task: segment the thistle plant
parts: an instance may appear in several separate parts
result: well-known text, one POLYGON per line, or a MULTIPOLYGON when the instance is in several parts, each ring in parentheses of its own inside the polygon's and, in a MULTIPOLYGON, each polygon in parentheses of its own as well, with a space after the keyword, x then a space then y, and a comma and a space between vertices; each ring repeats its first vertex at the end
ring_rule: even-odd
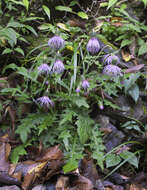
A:
POLYGON ((100 50, 100 45, 98 39, 94 37, 93 37, 88 41, 87 46, 88 47, 86 47, 88 52, 92 55, 93 55, 97 54, 100 50))
POLYGON ((65 68, 63 62, 62 61, 58 59, 58 61, 57 59, 53 65, 53 73, 55 73, 59 74, 63 72, 64 72, 65 68))
POLYGON ((115 65, 109 64, 110 65, 106 65, 103 70, 103 74, 110 76, 110 77, 123 76, 121 68, 115 65))
POLYGON ((106 66, 106 64, 111 64, 116 63, 116 64, 120 62, 120 60, 118 56, 109 54, 107 54, 103 56, 103 62, 106 66))
POLYGON ((38 67, 39 74, 42 74, 47 75, 51 73, 51 67, 46 64, 43 64, 38 67))
POLYGON ((52 100, 47 96, 44 96, 39 98, 38 97, 37 102, 39 102, 40 106, 48 109, 54 106, 54 104, 52 100))
POLYGON ((86 91, 87 91, 90 86, 88 80, 83 80, 81 85, 85 92, 86 91))
POLYGON ((55 36, 51 38, 50 38, 48 42, 48 46, 52 49, 56 50, 56 51, 64 47, 65 42, 64 41, 60 36, 55 36))

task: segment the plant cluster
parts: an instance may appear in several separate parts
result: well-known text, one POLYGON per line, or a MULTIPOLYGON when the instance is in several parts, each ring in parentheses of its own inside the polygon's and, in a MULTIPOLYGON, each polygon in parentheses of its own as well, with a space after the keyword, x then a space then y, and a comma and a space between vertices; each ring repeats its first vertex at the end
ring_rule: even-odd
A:
MULTIPOLYGON (((134 74, 125 74, 121 62, 121 58, 117 55, 118 51, 112 50, 106 53, 101 44, 100 35, 96 33, 89 34, 89 32, 78 27, 74 27, 61 23, 54 24, 44 23, 44 18, 37 15, 31 9, 31 4, 33 7, 33 2, 27 0, 21 1, 7 0, 4 5, 7 13, 5 17, 6 21, 0 22, 0 36, 2 57, 6 63, 1 62, 2 66, 0 84, 1 89, 0 93, 3 98, 0 109, 2 116, 4 108, 6 113, 8 107, 16 111, 15 124, 16 126, 15 133, 22 143, 14 149, 11 158, 12 162, 17 162, 20 156, 26 154, 27 147, 31 145, 38 145, 41 140, 45 147, 57 144, 60 144, 65 156, 67 162, 63 169, 66 173, 78 167, 79 160, 83 158, 87 151, 91 153, 92 158, 96 160, 98 166, 103 170, 105 162, 107 167, 111 167, 116 165, 125 160, 137 167, 138 165, 136 155, 138 152, 133 153, 128 151, 117 156, 110 153, 105 155, 105 148, 103 140, 103 134, 100 130, 100 125, 95 119, 93 113, 94 108, 100 111, 104 110, 108 105, 113 109, 120 109, 110 99, 116 97, 121 93, 129 94, 136 103, 139 97, 139 87, 136 81, 141 78, 145 79, 145 75, 140 73, 134 74), (14 16, 20 8, 25 7, 20 15, 14 16), (27 107, 30 111, 25 111, 27 107)), ((121 15, 125 12, 124 20, 127 16, 127 23, 125 21, 122 27, 115 30, 117 38, 114 41, 122 40, 119 47, 121 48, 130 44, 130 35, 137 36, 140 43, 145 44, 144 36, 139 36, 140 33, 147 30, 144 24, 135 21, 127 15, 124 9, 117 9, 121 15)), ((72 1, 69 6, 57 6, 56 10, 67 12, 88 20, 88 15, 84 12, 74 12, 71 8, 78 4, 78 1, 72 1)), ((101 35, 106 38, 111 36, 115 37, 112 25, 103 21, 103 27, 101 31, 101 35)), ((46 5, 42 4, 41 10, 43 15, 50 19, 50 10, 46 5)), ((139 46, 138 55, 143 55, 146 51, 139 46)), ((8 129, 7 123, 2 126, 3 131, 8 129)), ((6 12, 0 11, 1 16, 6 12)))

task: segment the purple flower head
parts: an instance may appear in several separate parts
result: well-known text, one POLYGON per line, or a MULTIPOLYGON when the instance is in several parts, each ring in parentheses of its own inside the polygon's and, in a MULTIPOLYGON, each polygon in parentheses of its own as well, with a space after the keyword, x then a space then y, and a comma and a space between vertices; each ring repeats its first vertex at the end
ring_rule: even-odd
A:
POLYGON ((81 86, 82 84, 82 88, 86 91, 89 87, 90 86, 88 81, 87 80, 83 80, 81 86))
POLYGON ((80 87, 77 87, 76 89, 76 93, 79 93, 80 91, 80 87))
POLYGON ((113 77, 120 76, 124 75, 122 73, 122 72, 121 68, 117 66, 110 64, 108 65, 106 65, 103 70, 103 74, 113 77))
POLYGON ((45 96, 38 98, 37 101, 37 103, 38 101, 41 107, 49 108, 54 106, 54 104, 51 99, 47 96, 45 96))
POLYGON ((50 68, 47 64, 43 64, 39 66, 38 69, 39 73, 42 74, 49 75, 47 74, 51 73, 51 66, 50 68))
POLYGON ((100 110, 103 110, 104 108, 103 102, 101 101, 98 102, 98 103, 100 110))
POLYGON ((120 62, 120 58, 119 60, 118 56, 109 54, 105 54, 107 55, 104 55, 103 59, 103 63, 106 64, 112 64, 113 62, 116 63, 120 62))
POLYGON ((48 42, 48 46, 51 48, 56 49, 54 50, 58 50, 64 47, 64 43, 65 43, 63 39, 59 36, 55 36, 51 38, 50 38, 48 42))
POLYGON ((55 60, 57 61, 53 64, 53 73, 62 73, 63 72, 65 68, 63 62, 62 61, 58 59, 59 60, 55 60))
POLYGON ((98 39, 94 37, 90 39, 87 44, 87 51, 92 55, 94 55, 98 53, 100 49, 100 45, 98 39))

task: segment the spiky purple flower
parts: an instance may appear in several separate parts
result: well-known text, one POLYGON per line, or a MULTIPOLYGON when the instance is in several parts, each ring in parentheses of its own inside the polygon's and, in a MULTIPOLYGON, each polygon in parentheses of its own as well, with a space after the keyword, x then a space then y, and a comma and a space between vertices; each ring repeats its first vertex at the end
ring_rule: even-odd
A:
POLYGON ((51 67, 46 64, 41 64, 38 68, 39 73, 42 74, 48 75, 51 71, 51 67))
POLYGON ((63 72, 65 68, 63 62, 62 61, 58 59, 59 60, 55 60, 57 61, 53 64, 53 73, 58 73, 58 74, 63 72))
POLYGON ((122 72, 121 68, 115 65, 109 64, 110 65, 106 65, 103 70, 103 74, 113 77, 120 76, 124 75, 122 73, 122 72))
POLYGON ((104 55, 103 60, 104 65, 105 64, 109 64, 116 63, 120 62, 120 60, 118 56, 109 54, 105 54, 107 55, 104 55))
POLYGON ((80 87, 77 87, 76 89, 76 93, 79 93, 80 91, 80 87))
POLYGON ((86 92, 89 87, 90 86, 88 81, 87 80, 83 80, 81 85, 84 90, 85 90, 86 92))
POLYGON ((39 102, 40 106, 45 108, 49 108, 54 106, 54 104, 52 100, 47 96, 44 96, 39 98, 38 97, 37 102, 39 102))
POLYGON ((90 39, 87 44, 87 51, 92 55, 94 55, 98 53, 100 49, 100 45, 98 39, 94 37, 90 39))
POLYGON ((50 38, 48 42, 48 46, 51 48, 56 49, 54 50, 58 50, 64 47, 65 42, 64 41, 60 36, 55 36, 51 38, 50 38))

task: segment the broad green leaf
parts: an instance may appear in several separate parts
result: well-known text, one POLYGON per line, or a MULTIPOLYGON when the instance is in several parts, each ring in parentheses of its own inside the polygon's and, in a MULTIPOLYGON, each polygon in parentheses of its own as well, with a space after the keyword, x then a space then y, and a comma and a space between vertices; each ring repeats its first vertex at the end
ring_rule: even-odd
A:
POLYGON ((75 170, 77 167, 78 169, 78 161, 74 160, 70 160, 63 168, 64 173, 65 173, 75 170))
POLYGON ((107 7, 108 6, 108 2, 102 2, 101 4, 100 2, 100 7, 107 7))
POLYGON ((5 67, 4 68, 2 72, 3 74, 7 69, 11 69, 15 70, 19 67, 15 64, 13 63, 11 64, 10 64, 5 67))
POLYGON ((12 2, 16 4, 16 5, 20 5, 24 6, 23 2, 14 0, 9 0, 12 2))
POLYGON ((79 4, 77 0, 72 0, 74 1, 70 2, 69 6, 72 6, 79 5, 79 4))
POLYGON ((139 97, 139 88, 137 84, 134 84, 130 89, 129 87, 128 93, 133 99, 136 103, 137 102, 139 97))
POLYGON ((42 7, 45 12, 47 15, 50 21, 50 9, 45 5, 42 6, 42 7))
POLYGON ((26 8, 27 12, 28 11, 29 5, 29 0, 23 0, 23 3, 26 8))
POLYGON ((61 11, 71 12, 72 14, 72 9, 70 7, 62 6, 56 6, 55 9, 61 11))
POLYGON ((50 24, 46 23, 43 24, 38 27, 39 30, 46 30, 50 28, 50 24))
MULTIPOLYGON (((97 165, 99 165, 103 171, 104 167, 104 153, 102 152, 95 152, 97 151, 93 152, 92 157, 94 159, 97 161, 97 165)), ((98 146, 99 146, 99 145, 98 144, 98 146)))
POLYGON ((24 51, 20 48, 18 47, 14 49, 15 51, 23 55, 24 57, 24 51))
POLYGON ((30 31, 36 36, 38 36, 37 32, 34 30, 34 28, 29 25, 24 25, 24 27, 30 31))
POLYGON ((123 152, 120 155, 121 158, 123 158, 124 160, 129 159, 128 161, 131 165, 135 166, 136 168, 138 168, 138 160, 134 153, 128 151, 125 151, 123 152), (130 159, 129 158, 130 158, 130 159))
POLYGON ((121 160, 120 156, 113 154, 108 154, 108 156, 106 158, 106 166, 107 168, 118 165, 119 164, 121 160))
POLYGON ((138 56, 142 55, 146 53, 147 53, 147 43, 142 45, 141 45, 138 52, 138 56))
POLYGON ((142 0, 145 6, 147 6, 147 0, 142 0))
POLYGON ((13 50, 9 48, 7 48, 1 53, 4 54, 8 54, 12 52, 13 52, 13 50))
POLYGON ((125 39, 127 40, 123 40, 121 43, 121 47, 120 48, 124 47, 131 44, 132 42, 132 40, 131 40, 125 39))
POLYGON ((82 12, 78 12, 77 15, 83 19, 88 19, 88 15, 86 13, 82 12))
POLYGON ((7 26, 8 27, 19 28, 24 27, 24 24, 18 23, 20 22, 12 21, 8 23, 7 26))
POLYGON ((113 5, 117 3, 118 0, 109 0, 108 5, 108 9, 112 7, 113 5))
POLYGON ((2 93, 6 94, 4 93, 8 94, 6 93, 11 93, 11 96, 16 96, 14 95, 18 92, 19 93, 21 93, 20 89, 16 88, 5 88, 1 90, 1 94, 2 93))
POLYGON ((131 74, 129 77, 129 79, 125 79, 124 82, 125 92, 126 94, 129 89, 130 88, 135 84, 136 80, 140 77, 140 73, 134 73, 136 74, 131 74))
POLYGON ((57 26, 62 29, 66 31, 70 31, 65 24, 61 23, 57 23, 57 26))

